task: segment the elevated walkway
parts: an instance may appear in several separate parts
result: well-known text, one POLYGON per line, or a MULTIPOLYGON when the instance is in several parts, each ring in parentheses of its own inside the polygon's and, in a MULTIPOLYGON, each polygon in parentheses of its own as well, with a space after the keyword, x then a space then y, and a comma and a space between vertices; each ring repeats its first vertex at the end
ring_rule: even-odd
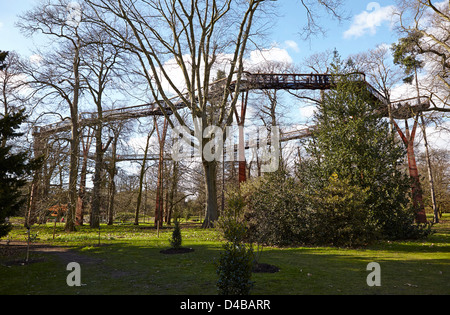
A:
MULTIPOLYGON (((253 73, 245 72, 242 77, 238 92, 248 92, 253 90, 325 90, 332 89, 340 76, 329 74, 296 74, 274 73, 253 73)), ((133 119, 150 116, 163 116, 162 107, 169 116, 173 113, 172 108, 167 105, 164 101, 159 100, 151 103, 108 110, 105 110, 102 114, 102 123, 108 122, 133 119)), ((412 98, 391 102, 391 113, 393 118, 398 119, 403 119, 411 117, 416 113, 430 107, 430 100, 426 97, 412 98)), ((364 73, 352 73, 346 75, 346 77, 365 85, 373 97, 374 102, 378 104, 378 110, 382 116, 388 117, 388 109, 389 101, 366 81, 364 73)), ((69 131, 71 127, 71 121, 69 119, 44 126, 38 126, 33 128, 33 135, 43 137, 55 133, 69 131)), ((98 114, 95 112, 84 112, 79 114, 79 123, 80 127, 93 125, 98 123, 98 114)), ((216 97, 223 93, 224 89, 225 80, 219 80, 210 85, 210 97, 216 97)), ((180 97, 176 96, 169 100, 176 109, 181 109, 187 106, 182 102, 180 97)), ((236 92, 236 81, 233 81, 230 86, 230 90, 236 92)))

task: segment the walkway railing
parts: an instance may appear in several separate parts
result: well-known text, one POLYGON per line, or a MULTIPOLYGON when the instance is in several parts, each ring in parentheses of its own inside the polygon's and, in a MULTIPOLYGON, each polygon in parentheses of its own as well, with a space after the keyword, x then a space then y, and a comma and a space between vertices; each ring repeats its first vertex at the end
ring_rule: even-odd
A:
MULTIPOLYGON (((313 90, 322 90, 331 89, 336 82, 343 75, 323 74, 313 74, 259 73, 254 73, 244 72, 238 92, 244 92, 257 89, 273 89, 296 90, 302 89, 313 90)), ((155 115, 163 116, 163 109, 168 115, 172 114, 172 109, 163 101, 159 100, 152 103, 107 110, 102 113, 102 122, 125 120, 155 115)), ((423 110, 429 107, 429 99, 425 97, 421 97, 419 102, 417 98, 413 98, 406 100, 402 100, 391 103, 395 117, 411 117, 411 108, 415 107, 415 111, 423 110)), ((356 82, 361 82, 365 84, 373 97, 380 105, 380 112, 387 116, 387 107, 389 104, 388 100, 365 80, 365 74, 360 72, 346 74, 345 77, 356 82)), ((42 135, 61 132, 70 130, 71 126, 71 122, 69 119, 44 126, 34 128, 33 133, 42 135)), ((80 126, 92 125, 98 122, 98 114, 95 112, 84 112, 79 114, 79 122, 80 126)), ((211 96, 217 97, 220 93, 223 93, 226 80, 220 80, 211 84, 210 88, 211 96)), ((177 110, 187 106, 181 100, 182 98, 175 96, 169 100, 174 105, 177 110)), ((230 86, 230 90, 235 90, 237 82, 233 81, 230 86)))

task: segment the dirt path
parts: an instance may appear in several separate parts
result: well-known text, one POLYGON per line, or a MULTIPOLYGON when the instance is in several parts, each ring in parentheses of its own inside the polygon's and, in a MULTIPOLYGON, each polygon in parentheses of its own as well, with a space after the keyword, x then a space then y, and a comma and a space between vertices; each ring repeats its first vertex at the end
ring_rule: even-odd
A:
POLYGON ((29 260, 26 262, 27 242, 11 241, 7 246, 6 241, 2 240, 0 243, 0 267, 4 266, 8 267, 13 266, 22 266, 45 261, 47 259, 46 255, 56 255, 64 265, 66 265, 71 262, 76 262, 83 266, 90 265, 94 265, 101 266, 102 273, 113 279, 125 279, 130 276, 136 276, 136 272, 132 272, 128 270, 122 270, 105 266, 104 261, 106 260, 81 254, 75 250, 76 249, 60 246, 54 246, 46 244, 34 243, 30 244, 29 260), (36 257, 35 253, 45 254, 45 256, 36 257))
MULTIPOLYGON (((83 255, 77 252, 73 249, 67 247, 47 245, 48 244, 32 243, 30 246, 30 258, 28 263, 34 263, 32 262, 42 261, 42 259, 33 259, 33 253, 39 253, 55 255, 59 258, 66 264, 70 262, 77 262, 81 264, 93 264, 102 263, 104 260, 83 255)), ((6 241, 0 241, 0 255, 7 259, 9 256, 13 259, 2 264, 7 265, 16 265, 25 263, 26 258, 27 244, 26 242, 12 241, 7 245, 6 241)))

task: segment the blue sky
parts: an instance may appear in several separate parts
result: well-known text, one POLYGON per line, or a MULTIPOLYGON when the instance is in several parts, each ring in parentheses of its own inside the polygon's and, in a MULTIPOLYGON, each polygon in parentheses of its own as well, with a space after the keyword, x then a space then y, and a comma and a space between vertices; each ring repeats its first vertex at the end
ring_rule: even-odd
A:
MULTIPOLYGON (((372 49, 381 44, 391 44, 397 41, 398 36, 392 28, 389 14, 394 7, 395 0, 364 1, 360 0, 346 0, 342 10, 346 12, 349 18, 341 22, 336 21, 325 14, 318 22, 327 30, 326 36, 313 37, 310 41, 303 40, 299 33, 306 22, 306 13, 303 8, 300 0, 278 0, 280 18, 272 29, 266 48, 276 47, 275 52, 287 57, 295 64, 301 64, 306 58, 314 53, 337 49, 341 56, 345 57, 372 49)), ((34 45, 33 41, 24 37, 14 26, 18 15, 23 13, 32 7, 36 0, 0 0, 0 35, 1 41, 0 50, 13 50, 24 56, 30 56, 30 50, 34 45)), ((311 114, 311 107, 295 106, 292 117, 299 123, 305 123, 304 118, 311 114)))
POLYGON ((344 9, 350 19, 339 22, 325 15, 319 22, 327 31, 326 36, 313 37, 310 41, 303 41, 299 34, 301 28, 306 22, 306 17, 305 12, 299 0, 284 0, 280 13, 284 15, 277 23, 273 36, 274 40, 282 47, 286 47, 286 41, 294 41, 297 45, 299 50, 288 49, 289 54, 294 60, 294 62, 300 62, 306 57, 314 53, 336 48, 343 57, 371 49, 380 44, 384 43, 391 44, 397 40, 397 34, 391 29, 391 25, 388 13, 393 7, 395 1, 389 0, 382 0, 375 2, 371 1, 351 0, 347 0, 344 9))
MULTIPOLYGON (((306 57, 313 53, 336 48, 342 56, 346 56, 373 48, 378 44, 385 43, 390 44, 396 40, 396 35, 390 28, 390 23, 385 13, 388 7, 394 4, 394 0, 380 0, 375 2, 371 1, 351 0, 345 1, 344 11, 349 15, 349 19, 340 23, 325 15, 319 22, 327 31, 326 37, 320 36, 304 42, 299 34, 302 27, 306 22, 306 15, 299 0, 279 0, 276 5, 280 5, 279 12, 281 16, 269 38, 273 39, 272 44, 277 43, 279 47, 286 50, 295 63, 301 62, 306 57), (354 37, 343 37, 350 29, 355 30, 354 37), (357 33, 358 29, 362 32, 357 33)), ((32 48, 33 43, 22 35, 13 25, 17 20, 17 15, 32 7, 35 0, 0 0, 2 10, 0 12, 0 37, 2 41, 0 49, 5 50, 13 50, 25 55, 29 54, 28 49, 32 48)))
POLYGON ((1 43, 0 49, 9 51, 13 50, 21 54, 29 54, 27 49, 32 47, 30 41, 23 36, 14 26, 14 24, 17 20, 17 15, 22 13, 29 8, 30 8, 34 0, 18 0, 14 1, 6 0, 0 0, 1 7, 0 16, 0 33, 1 43))
MULTIPOLYGON (((315 53, 336 49, 344 57, 371 49, 382 43, 390 44, 396 41, 397 37, 390 24, 389 13, 393 6, 394 0, 365 1, 357 0, 350 0, 344 1, 344 5, 341 9, 349 18, 340 22, 332 18, 321 10, 322 18, 316 21, 327 31, 325 36, 320 35, 309 40, 303 40, 300 34, 301 29, 306 23, 306 12, 300 0, 279 0, 272 3, 277 6, 277 13, 280 17, 268 35, 267 43, 265 48, 270 49, 264 57, 255 52, 249 56, 253 63, 260 61, 264 58, 287 59, 295 64, 300 64, 309 56, 315 53)), ((24 37, 14 25, 17 21, 17 16, 32 8, 38 0, 0 0, 2 10, 0 12, 0 36, 1 40, 0 49, 9 51, 13 50, 25 57, 30 56, 34 45, 33 40, 24 37)), ((306 110, 295 111, 293 116, 298 120, 304 120, 305 116, 313 114, 308 107, 306 110)))

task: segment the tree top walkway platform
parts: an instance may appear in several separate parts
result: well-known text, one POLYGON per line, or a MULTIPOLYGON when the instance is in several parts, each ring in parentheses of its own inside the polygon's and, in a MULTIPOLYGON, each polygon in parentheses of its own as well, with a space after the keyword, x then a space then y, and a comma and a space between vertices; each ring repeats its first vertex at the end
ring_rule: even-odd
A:
MULTIPOLYGON (((237 81, 233 81, 229 87, 230 91, 239 92, 248 92, 252 90, 326 90, 333 89, 337 81, 343 75, 323 74, 315 74, 258 73, 244 72, 242 76, 238 91, 236 91, 237 81)), ((418 112, 425 110, 430 107, 430 101, 428 97, 417 97, 390 102, 385 97, 366 81, 364 73, 356 72, 344 75, 351 80, 360 82, 366 86, 372 96, 374 101, 379 105, 378 110, 382 116, 388 117, 388 107, 391 106, 391 114, 394 119, 405 119, 413 116, 418 112)), ((174 110, 181 109, 187 106, 178 95, 168 100, 169 104, 160 100, 151 103, 108 110, 103 111, 101 119, 103 123, 114 121, 126 120, 150 116, 163 116, 165 111, 170 116, 174 110)), ((44 136, 55 133, 69 131, 71 127, 71 122, 69 118, 55 123, 44 126, 36 126, 33 130, 33 135, 38 136, 44 136)), ((79 114, 79 123, 81 127, 97 124, 99 120, 98 113, 94 112, 84 112, 79 114)), ((215 97, 224 91, 225 85, 225 80, 223 79, 210 84, 210 96, 215 97)))

